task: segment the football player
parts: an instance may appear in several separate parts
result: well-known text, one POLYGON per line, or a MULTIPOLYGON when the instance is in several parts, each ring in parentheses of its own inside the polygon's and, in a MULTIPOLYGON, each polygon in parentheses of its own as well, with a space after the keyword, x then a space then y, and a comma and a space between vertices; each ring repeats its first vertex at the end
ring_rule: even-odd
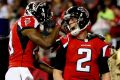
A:
POLYGON ((64 19, 67 25, 63 27, 69 28, 68 29, 70 33, 65 37, 61 37, 56 43, 56 45, 60 45, 59 46, 57 50, 56 60, 55 65, 55 69, 53 70, 53 74, 54 80, 100 80, 100 75, 102 76, 102 80, 110 80, 109 68, 108 67, 107 61, 110 55, 110 49, 109 45, 104 42, 104 38, 98 35, 93 34, 89 33, 88 32, 88 26, 90 25, 89 14, 87 10, 83 7, 78 7, 75 6, 71 7, 67 10, 66 11, 64 15, 64 19))
MULTIPOLYGON (((9 60, 9 68, 6 74, 5 79, 6 80, 34 80, 34 79, 31 73, 34 69, 34 61, 33 54, 34 48, 38 45, 45 49, 49 48, 54 42, 55 39, 59 30, 59 23, 57 23, 55 28, 53 30, 50 35, 49 35, 44 38, 41 33, 43 30, 44 32, 45 27, 49 27, 45 25, 47 24, 48 25, 51 23, 52 17, 51 11, 47 3, 45 3, 34 1, 36 2, 31 2, 27 5, 25 13, 25 15, 20 18, 15 24, 13 28, 10 33, 9 50, 10 55, 9 60)), ((40 65, 41 68, 52 72, 51 67, 48 66, 48 65, 41 63, 39 63, 44 65, 40 65)))

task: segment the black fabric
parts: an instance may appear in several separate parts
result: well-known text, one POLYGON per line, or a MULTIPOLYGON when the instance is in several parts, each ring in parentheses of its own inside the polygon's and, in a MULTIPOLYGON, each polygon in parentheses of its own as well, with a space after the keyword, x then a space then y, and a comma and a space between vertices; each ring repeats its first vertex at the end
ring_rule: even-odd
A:
POLYGON ((90 40, 94 38, 98 38, 102 40, 106 40, 105 39, 103 36, 96 34, 89 33, 87 38, 89 39, 87 40, 90 40))
POLYGON ((109 72, 109 67, 107 61, 108 63, 108 57, 103 57, 102 54, 103 51, 101 49, 101 53, 98 59, 98 63, 100 72, 100 74, 103 74, 109 72))
POLYGON ((120 40, 117 41, 116 49, 117 51, 120 47, 120 40))
POLYGON ((26 49, 27 44, 29 40, 30 39, 26 36, 23 36, 21 32, 21 30, 19 26, 17 26, 17 31, 21 44, 23 51, 26 49))
POLYGON ((60 44, 60 46, 57 50, 57 56, 56 54, 55 62, 54 66, 55 68, 63 71, 65 66, 66 59, 66 55, 67 47, 65 49, 60 41, 56 42, 60 44))
POLYGON ((61 45, 61 43, 62 42, 58 41, 56 42, 52 45, 51 52, 53 52, 57 50, 61 45))

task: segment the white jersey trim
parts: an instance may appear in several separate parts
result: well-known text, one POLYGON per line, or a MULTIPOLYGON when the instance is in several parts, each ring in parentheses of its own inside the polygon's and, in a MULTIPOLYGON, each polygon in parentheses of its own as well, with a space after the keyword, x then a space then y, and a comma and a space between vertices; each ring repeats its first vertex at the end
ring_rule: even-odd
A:
POLYGON ((103 47, 103 57, 105 57, 106 51, 108 47, 108 45, 107 45, 103 47))

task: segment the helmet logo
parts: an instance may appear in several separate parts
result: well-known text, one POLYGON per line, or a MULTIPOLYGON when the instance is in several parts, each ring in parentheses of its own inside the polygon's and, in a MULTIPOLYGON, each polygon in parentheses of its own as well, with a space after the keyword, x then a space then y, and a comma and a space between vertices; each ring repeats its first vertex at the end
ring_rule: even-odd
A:
POLYGON ((81 13, 78 19, 78 21, 83 21, 83 16, 82 18, 83 14, 84 13, 81 13))

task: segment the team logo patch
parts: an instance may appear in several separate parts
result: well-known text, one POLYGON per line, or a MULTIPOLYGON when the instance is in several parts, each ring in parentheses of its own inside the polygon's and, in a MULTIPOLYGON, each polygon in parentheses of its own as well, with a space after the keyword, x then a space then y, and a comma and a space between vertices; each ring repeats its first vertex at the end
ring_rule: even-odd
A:
POLYGON ((31 18, 26 18, 25 20, 25 24, 26 26, 31 22, 30 19, 31 18))

